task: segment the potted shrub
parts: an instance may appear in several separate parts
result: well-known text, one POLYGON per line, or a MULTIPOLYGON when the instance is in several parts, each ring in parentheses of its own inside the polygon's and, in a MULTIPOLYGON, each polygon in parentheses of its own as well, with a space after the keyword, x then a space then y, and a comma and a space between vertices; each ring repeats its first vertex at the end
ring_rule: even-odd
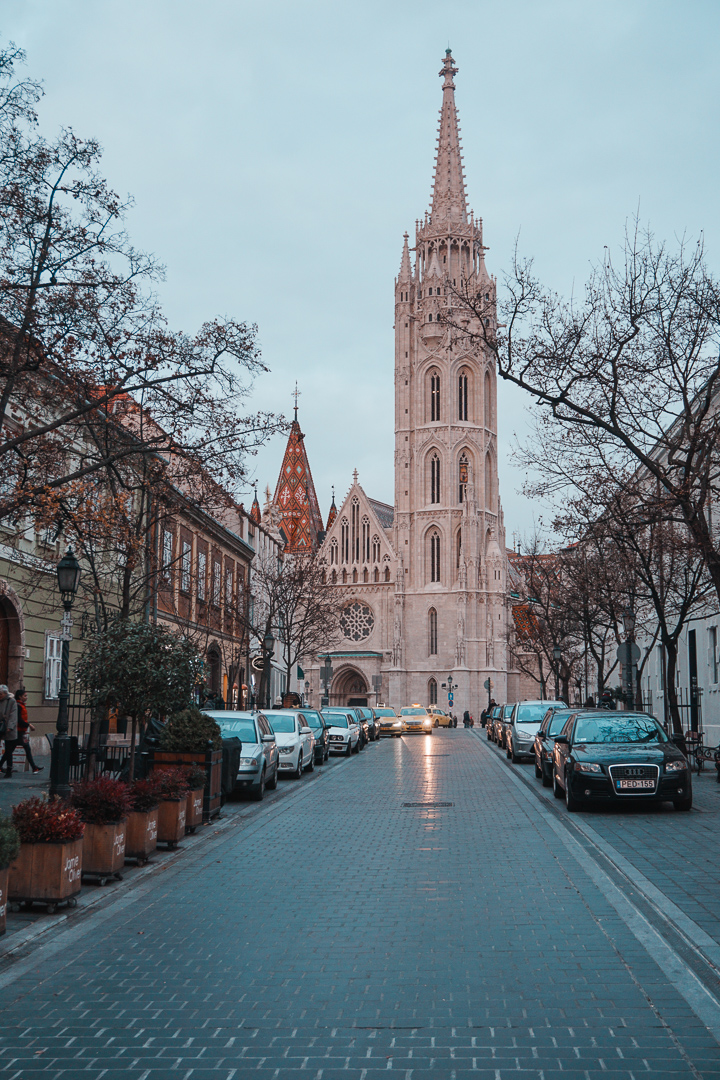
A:
POLYGON ((203 820, 208 821, 220 812, 221 804, 222 760, 222 731, 213 719, 193 705, 171 716, 160 739, 160 748, 152 752, 154 769, 199 764, 205 769, 206 777, 203 799, 203 820))
POLYGON ((190 790, 187 799, 186 832, 194 834, 196 827, 203 822, 203 810, 204 792, 207 777, 205 768, 194 762, 190 767, 185 769, 187 782, 190 790))
POLYGON ((158 790, 157 775, 151 774, 149 778, 137 781, 130 786, 130 799, 131 807, 128 818, 125 859, 135 859, 139 865, 146 863, 150 854, 157 848, 158 830, 158 817, 160 796, 158 790))
POLYGON ((86 826, 83 841, 83 876, 95 878, 102 886, 111 877, 121 878, 120 871, 124 865, 125 855, 127 819, 130 809, 130 796, 127 784, 105 775, 101 775, 93 779, 72 784, 70 803, 79 813, 86 826))
POLYGON ((0 816, 0 935, 6 932, 9 866, 16 858, 20 849, 20 841, 18 832, 10 817, 0 816))
POLYGON ((185 834, 185 827, 187 807, 187 799, 189 791, 185 769, 168 767, 159 771, 157 775, 157 789, 160 800, 158 818, 158 842, 166 843, 172 849, 185 834))
POLYGON ((59 903, 66 902, 74 906, 81 887, 84 824, 78 812, 57 797, 48 800, 36 797, 25 800, 12 808, 12 821, 18 832, 21 846, 18 856, 9 867, 8 896, 14 909, 18 909, 20 902, 45 904, 49 913, 53 913, 59 903))

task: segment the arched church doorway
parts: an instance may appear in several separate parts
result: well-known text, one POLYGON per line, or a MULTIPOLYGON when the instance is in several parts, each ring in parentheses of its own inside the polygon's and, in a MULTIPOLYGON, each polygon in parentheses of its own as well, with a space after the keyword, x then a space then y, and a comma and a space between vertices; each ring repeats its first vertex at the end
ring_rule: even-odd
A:
POLYGON ((0 684, 8 685, 13 692, 23 682, 24 654, 23 642, 24 628, 20 604, 14 602, 14 595, 0 595, 0 684))
POLYGON ((366 706, 368 702, 368 696, 369 692, 365 678, 360 672, 353 668, 345 668, 336 675, 331 688, 331 700, 333 704, 346 706, 366 706))

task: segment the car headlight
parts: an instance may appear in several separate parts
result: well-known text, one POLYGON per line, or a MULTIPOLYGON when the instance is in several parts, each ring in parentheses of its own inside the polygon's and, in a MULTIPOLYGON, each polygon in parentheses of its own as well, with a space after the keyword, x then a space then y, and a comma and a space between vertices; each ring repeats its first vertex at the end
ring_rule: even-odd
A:
POLYGON ((676 760, 674 761, 666 762, 665 767, 665 772, 679 772, 687 770, 687 763, 684 761, 676 760))
POLYGON ((279 748, 279 753, 285 755, 293 753, 296 748, 292 746, 284 746, 279 748))
POLYGON ((597 774, 602 772, 601 766, 595 763, 577 762, 575 765, 575 769, 580 772, 597 774))
POLYGON ((239 760, 239 766, 253 766, 257 767, 258 763, 258 759, 250 757, 241 757, 239 760))
POLYGON ((519 738, 526 740, 531 740, 534 738, 534 734, 530 732, 525 731, 518 729, 517 733, 519 738))
POLYGON ((399 719, 392 724, 393 727, 400 728, 402 727, 402 723, 399 719))

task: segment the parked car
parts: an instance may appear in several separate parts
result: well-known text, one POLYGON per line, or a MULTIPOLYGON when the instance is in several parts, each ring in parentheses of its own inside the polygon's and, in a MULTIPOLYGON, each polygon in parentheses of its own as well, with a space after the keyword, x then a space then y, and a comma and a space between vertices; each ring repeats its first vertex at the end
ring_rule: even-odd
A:
POLYGON ((543 786, 548 787, 552 785, 552 762, 555 737, 560 734, 568 718, 568 712, 566 708, 551 707, 547 711, 535 736, 534 744, 535 768, 535 776, 542 781, 543 786))
POLYGON ((381 737, 400 737, 402 733, 402 722, 397 715, 394 709, 386 706, 381 706, 374 709, 375 714, 379 724, 379 733, 381 737))
POLYGON ((312 728, 315 739, 315 765, 321 765, 329 759, 329 742, 327 725, 320 712, 316 710, 303 708, 299 710, 305 718, 309 726, 312 728))
POLYGON ((452 716, 446 713, 436 705, 432 705, 428 707, 427 711, 432 718, 433 719, 434 727, 453 727, 453 721, 452 716))
POLYGON ((433 732, 433 719, 424 707, 415 704, 401 709, 399 714, 403 724, 403 734, 417 733, 431 735, 433 732))
POLYGON ((568 811, 580 810, 585 802, 653 802, 672 801, 676 810, 687 811, 692 808, 691 776, 687 760, 657 720, 651 714, 586 710, 571 714, 561 733, 556 736, 553 754, 553 791, 558 800, 564 797, 568 811))
POLYGON ((369 729, 369 737, 370 741, 377 741, 379 738, 379 727, 377 723, 374 710, 370 707, 358 707, 358 711, 367 722, 369 729))
POLYGON ((526 759, 534 757, 534 740, 541 723, 550 707, 561 710, 568 708, 563 701, 534 701, 530 700, 516 703, 513 708, 510 719, 506 726, 506 755, 514 764, 526 759))
POLYGON ((495 722, 495 741, 501 748, 506 749, 506 730, 511 718, 514 705, 513 703, 509 703, 502 706, 500 716, 495 722))
POLYGON ((278 745, 280 758, 280 773, 287 772, 298 780, 305 770, 313 772, 315 764, 315 741, 313 732, 304 715, 298 710, 284 710, 282 711, 266 711, 266 716, 275 734, 278 745))
POLYGON ((358 752, 360 743, 360 731, 354 711, 347 709, 323 709, 322 714, 328 727, 329 748, 331 753, 345 753, 348 757, 352 753, 358 752))
POLYGON ((348 708, 355 714, 360 732, 360 743, 359 748, 361 751, 370 740, 370 732, 369 723, 363 715, 361 707, 353 706, 348 708))
POLYGON ((277 786, 279 767, 279 751, 276 738, 264 713, 254 713, 243 711, 204 711, 220 726, 223 738, 239 738, 242 744, 234 795, 243 791, 259 802, 263 799, 266 787, 273 791, 277 786))
POLYGON ((496 735, 495 723, 502 715, 502 706, 494 706, 486 722, 486 736, 489 741, 495 741, 496 735))

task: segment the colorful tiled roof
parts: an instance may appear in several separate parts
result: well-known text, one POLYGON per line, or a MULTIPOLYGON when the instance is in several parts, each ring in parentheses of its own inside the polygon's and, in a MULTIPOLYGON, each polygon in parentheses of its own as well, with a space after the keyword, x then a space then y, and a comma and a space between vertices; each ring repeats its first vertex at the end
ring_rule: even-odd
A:
POLYGON ((285 453, 274 496, 274 506, 279 518, 282 531, 287 538, 286 552, 312 552, 318 548, 318 534, 323 531, 322 519, 304 443, 304 436, 296 418, 292 423, 285 453))

